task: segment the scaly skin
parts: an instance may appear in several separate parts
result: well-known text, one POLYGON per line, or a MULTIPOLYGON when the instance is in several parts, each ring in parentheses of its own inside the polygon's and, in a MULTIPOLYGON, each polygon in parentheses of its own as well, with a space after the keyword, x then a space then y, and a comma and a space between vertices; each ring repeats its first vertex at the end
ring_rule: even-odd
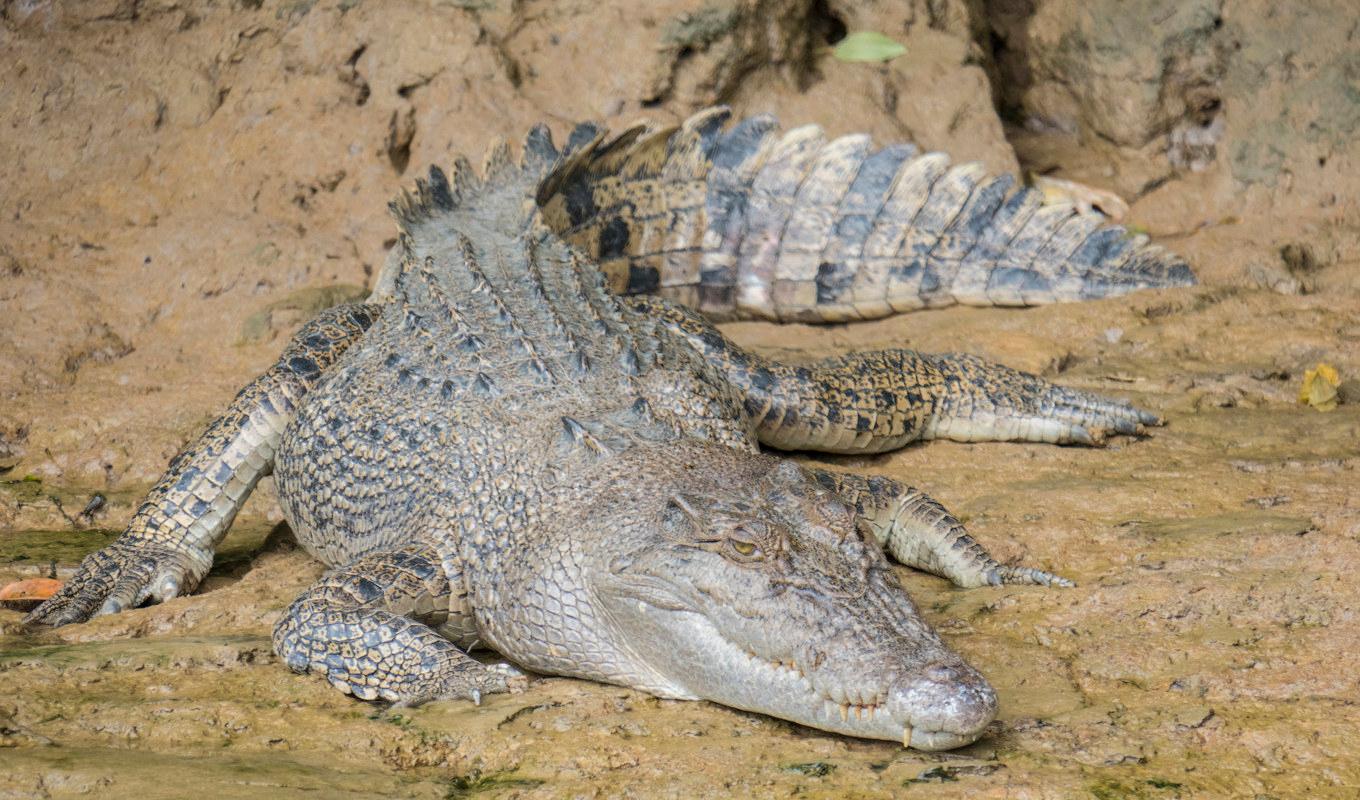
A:
MULTIPOLYGON (((1047 572, 997 563, 937 501, 893 480, 805 469, 759 447, 876 453, 929 437, 1089 443, 1157 421, 1152 415, 973 358, 894 351, 854 355, 801 369, 743 353, 694 313, 663 301, 617 298, 578 247, 591 224, 600 236, 624 210, 599 203, 628 196, 633 222, 675 206, 675 237, 702 235, 685 197, 731 200, 725 220, 756 232, 787 216, 786 244, 798 243, 830 202, 817 183, 868 190, 834 166, 857 163, 858 145, 813 158, 813 183, 797 188, 785 166, 820 151, 807 131, 772 143, 759 120, 718 136, 719 112, 704 112, 672 132, 629 131, 608 143, 591 125, 578 128, 560 154, 542 127, 530 132, 517 165, 503 145, 491 149, 480 177, 460 158, 448 177, 437 170, 394 204, 403 235, 368 304, 331 310, 301 331, 275 367, 242 391, 224 416, 172 463, 118 542, 88 558, 66 589, 29 615, 35 623, 66 624, 188 591, 201 579, 231 518, 259 477, 273 467, 284 513, 302 546, 334 569, 290 606, 274 630, 274 648, 293 670, 320 673, 343 692, 403 704, 505 691, 513 675, 470 659, 465 650, 484 643, 526 669, 627 685, 670 698, 705 699, 844 734, 896 740, 925 750, 955 747, 977 739, 996 713, 996 693, 922 620, 884 554, 962 585, 1067 582, 1047 572), (753 178, 725 195, 720 184, 738 167, 753 178)), ((943 200, 925 199, 912 225, 886 224, 882 232, 914 242, 938 226, 943 200)), ((620 221, 598 245, 630 260, 627 241, 646 242, 620 221)), ((759 291, 765 267, 784 262, 757 247, 750 289, 759 291)), ((1015 245, 1034 264, 1052 266, 1043 245, 1015 245)))
POLYGON ((1016 584, 1073 586, 1071 581, 1040 570, 1000 564, 992 558, 980 544, 967 533, 963 525, 939 503, 919 490, 882 476, 866 476, 813 469, 813 475, 820 484, 844 499, 854 507, 859 517, 867 523, 877 542, 898 562, 942 577, 961 587, 972 588, 989 585, 1016 584))
POLYGON ((728 110, 714 107, 673 128, 634 128, 604 146, 587 150, 548 180, 539 195, 546 221, 569 242, 597 258, 617 293, 655 293, 717 317, 832 322, 874 318, 915 309, 955 304, 1023 306, 1106 297, 1145 288, 1192 285, 1195 277, 1184 261, 1120 227, 1106 225, 1101 215, 1066 205, 1043 205, 1038 192, 1014 186, 1011 176, 988 178, 978 163, 952 166, 942 153, 920 154, 912 145, 898 144, 874 150, 867 135, 852 135, 829 141, 817 126, 803 126, 781 134, 769 115, 750 117, 724 131, 728 110))
POLYGON ((1159 417, 1121 402, 1051 384, 1042 378, 965 354, 928 355, 901 349, 848 354, 803 367, 783 365, 742 350, 694 311, 660 298, 634 297, 629 305, 662 321, 669 330, 680 335, 719 368, 741 394, 762 445, 785 450, 813 450, 835 453, 878 453, 897 449, 914 441, 938 439, 961 441, 1024 441, 1063 444, 1099 445, 1111 434, 1136 435, 1146 426, 1163 424, 1159 417))
POLYGON ((461 575, 448 575, 433 545, 416 542, 403 547, 371 554, 331 572, 296 600, 274 631, 274 647, 290 668, 300 672, 315 670, 327 675, 334 687, 365 700, 382 699, 409 705, 436 699, 470 699, 480 703, 481 694, 507 691, 509 674, 469 658, 454 642, 466 647, 476 640, 475 623, 465 595, 451 598, 452 587, 461 586, 461 575))

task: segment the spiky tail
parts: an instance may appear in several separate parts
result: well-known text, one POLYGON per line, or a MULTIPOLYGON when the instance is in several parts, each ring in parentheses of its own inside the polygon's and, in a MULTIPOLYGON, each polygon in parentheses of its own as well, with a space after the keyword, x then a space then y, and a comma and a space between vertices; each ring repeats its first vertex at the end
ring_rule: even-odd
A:
POLYGON ((569 241, 599 260, 616 292, 661 294, 716 316, 823 322, 880 317, 911 309, 955 304, 1021 306, 1113 296, 1144 288, 1192 285, 1195 277, 1184 260, 1119 227, 1103 224, 1103 216, 1068 205, 1042 205, 1038 192, 1014 186, 1011 176, 988 179, 979 164, 949 165, 948 157, 901 143, 874 150, 867 135, 852 135, 829 141, 817 126, 800 127, 780 135, 774 118, 756 115, 724 130, 730 112, 713 107, 671 128, 633 127, 608 140, 593 126, 580 126, 572 137, 577 147, 548 174, 536 195, 546 223, 569 241))

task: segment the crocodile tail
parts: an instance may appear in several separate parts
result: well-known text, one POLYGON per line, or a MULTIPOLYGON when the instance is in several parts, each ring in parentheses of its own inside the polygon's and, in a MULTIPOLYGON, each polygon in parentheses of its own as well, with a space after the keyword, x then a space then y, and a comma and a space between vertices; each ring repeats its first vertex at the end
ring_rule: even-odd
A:
POLYGON ((875 149, 866 135, 830 139, 815 125, 780 133, 772 116, 754 116, 727 127, 729 110, 714 107, 670 128, 632 127, 609 140, 594 125, 574 137, 574 147, 542 181, 536 196, 545 222, 566 240, 597 259, 617 292, 661 294, 716 316, 823 322, 880 317, 905 310, 954 304, 1020 306, 1100 298, 1146 288, 1192 285, 1196 278, 1183 259, 1118 226, 1106 225, 1103 216, 1068 205, 1044 205, 1038 192, 1016 185, 1010 176, 989 178, 978 164, 951 165, 943 153, 922 153, 905 143, 875 149))

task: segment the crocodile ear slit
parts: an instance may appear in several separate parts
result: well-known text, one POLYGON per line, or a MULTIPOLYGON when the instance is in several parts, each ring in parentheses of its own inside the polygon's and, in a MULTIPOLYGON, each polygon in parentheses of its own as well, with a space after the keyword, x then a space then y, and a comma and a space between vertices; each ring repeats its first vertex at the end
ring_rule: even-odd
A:
POLYGON ((693 495, 688 495, 681 493, 677 493, 668 500, 668 508, 673 507, 685 515, 685 517, 697 525, 701 520, 703 516, 702 512, 698 510, 699 498, 693 495))
POLYGON ((673 539, 689 541, 704 527, 701 515, 696 506, 697 498, 678 493, 669 498, 662 512, 662 526, 673 539))

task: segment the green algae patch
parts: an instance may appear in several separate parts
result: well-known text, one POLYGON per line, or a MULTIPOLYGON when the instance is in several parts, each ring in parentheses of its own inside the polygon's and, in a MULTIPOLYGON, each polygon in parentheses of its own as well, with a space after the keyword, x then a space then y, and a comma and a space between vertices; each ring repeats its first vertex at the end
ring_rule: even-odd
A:
POLYGON ((4 491, 17 501, 26 501, 31 502, 41 499, 44 495, 44 487, 42 479, 38 476, 29 474, 16 479, 0 481, 0 490, 4 491))
POLYGON ((61 776, 60 789, 54 796, 104 796, 135 797, 141 800, 178 800, 188 795, 219 798, 366 797, 439 797, 432 786, 423 788, 407 777, 377 768, 357 769, 336 763, 321 753, 292 753, 275 750, 244 754, 215 752, 209 758, 200 752, 175 753, 139 751, 133 759, 121 748, 73 747, 10 748, 4 777, 0 777, 0 791, 15 791, 17 797, 28 788, 37 789, 54 776, 61 776))
POLYGON ((183 666, 194 664, 219 664, 225 652, 239 661, 239 654, 267 651, 271 648, 268 638, 253 636, 215 636, 160 639, 119 639, 108 641, 64 644, 45 644, 41 636, 6 637, 0 651, 0 670, 27 665, 76 669, 101 670, 107 668, 131 669, 160 668, 183 666))
POLYGON ((913 784, 958 782, 962 776, 987 776, 1007 768, 1003 763, 981 763, 979 764, 947 764, 931 767, 924 770, 915 777, 902 782, 904 787, 913 784))
POLYGON ((12 562, 45 564, 54 561, 60 564, 76 564, 87 555, 106 546, 118 537, 119 532, 105 529, 81 530, 26 531, 0 534, 0 563, 12 562))
POLYGON ((1130 800, 1134 798, 1145 798, 1149 796, 1145 787, 1136 784, 1107 779, 1102 779, 1091 783, 1088 787, 1092 797, 1098 800, 1130 800))
POLYGON ((456 777, 448 781, 448 790, 444 796, 446 800, 458 800, 494 792, 498 793, 510 789, 531 789, 542 785, 546 782, 540 779, 521 777, 512 772, 506 772, 487 774, 475 770, 467 775, 456 777))
POLYGON ((1201 537, 1244 536, 1296 536, 1304 534, 1313 529, 1312 521, 1306 518, 1261 512, 1244 511, 1201 517, 1142 521, 1137 519, 1124 524, 1139 535, 1158 540, 1189 540, 1201 537))
POLYGON ((239 336, 239 343, 252 344, 267 340, 283 320, 279 318, 289 312, 300 319, 311 318, 321 311, 344 303, 357 302, 368 296, 368 290, 362 286, 342 283, 328 286, 310 287, 299 289, 253 313, 243 322, 239 336))

